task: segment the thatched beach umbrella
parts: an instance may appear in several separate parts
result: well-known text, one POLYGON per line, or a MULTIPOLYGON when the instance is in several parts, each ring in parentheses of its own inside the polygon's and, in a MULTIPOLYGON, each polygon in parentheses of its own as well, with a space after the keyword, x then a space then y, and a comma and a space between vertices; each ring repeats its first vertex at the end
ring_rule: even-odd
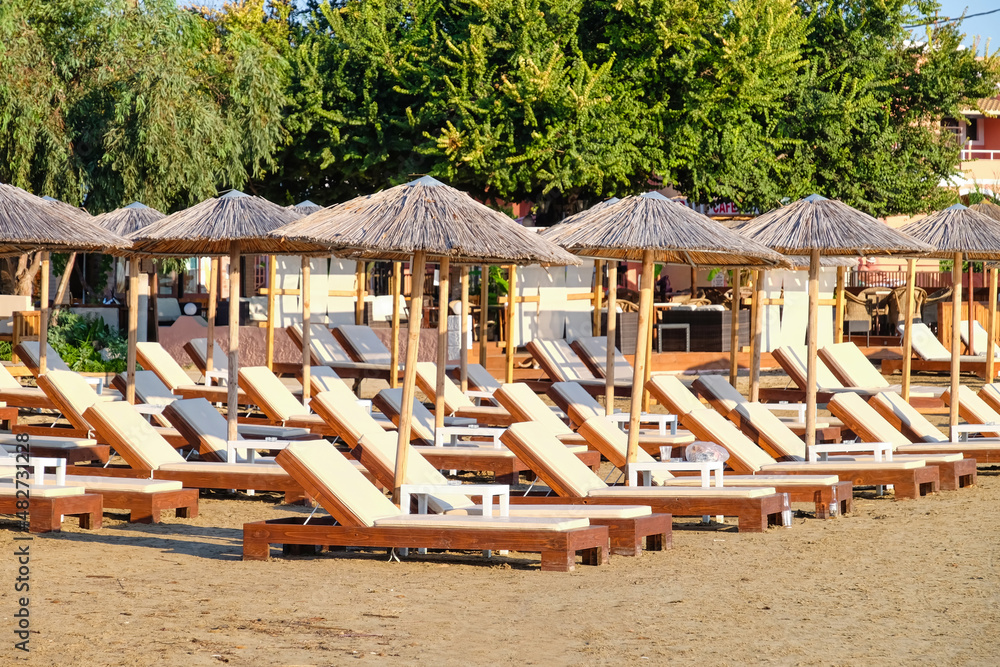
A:
MULTIPOLYGON (((750 241, 703 215, 656 192, 649 192, 590 210, 564 229, 554 228, 545 238, 556 237, 564 248, 577 255, 614 260, 642 261, 637 342, 633 377, 627 460, 634 463, 637 455, 641 401, 648 365, 647 350, 652 304, 653 263, 721 266, 764 266, 785 265, 784 258, 763 245, 750 241)), ((607 365, 607 404, 613 402, 614 365, 612 359, 607 365)), ((613 316, 613 300, 609 298, 609 327, 613 316)), ((608 347, 611 353, 614 349, 614 340, 609 340, 608 347)))
MULTIPOLYGON (((75 207, 58 199, 48 196, 40 197, 47 202, 49 206, 53 207, 74 219, 82 219, 95 222, 94 218, 82 208, 75 207)), ((56 294, 53 302, 56 308, 61 304, 67 290, 72 271, 76 260, 77 252, 73 251, 69 255, 63 275, 57 288, 56 294)), ((114 230, 110 230, 121 236, 125 235, 114 230)))
MULTIPOLYGON (((961 204, 956 204, 944 210, 904 225, 900 231, 933 247, 930 257, 952 259, 953 301, 951 355, 951 378, 949 424, 950 428, 958 424, 958 398, 960 366, 960 341, 962 260, 1000 260, 1000 222, 961 204)), ((970 309, 969 318, 970 341, 974 334, 972 326, 972 314, 970 309)), ((910 355, 910 350, 904 346, 904 362, 910 355)), ((904 371, 904 382, 908 384, 908 367, 904 371)), ((987 354, 992 357, 992 344, 987 354)), ((908 304, 908 312, 913 307, 908 304)))
MULTIPOLYGON (((986 368, 986 378, 993 378, 995 369, 995 356, 993 352, 993 343, 996 337, 996 323, 998 288, 998 268, 995 263, 986 267, 989 271, 989 302, 987 327, 988 331, 987 342, 987 349, 980 352, 987 355, 986 368)), ((1000 206, 989 200, 985 200, 969 207, 995 220, 1000 221, 1000 206)))
MULTIPOLYGON (((240 266, 240 254, 269 254, 279 251, 297 254, 307 254, 316 250, 315 246, 293 243, 280 244, 269 232, 300 217, 295 211, 272 203, 262 198, 233 190, 222 196, 209 199, 189 208, 170 215, 138 231, 131 236, 136 254, 152 256, 230 256, 229 320, 228 439, 235 440, 237 428, 240 266)), ((210 349, 214 341, 209 340, 208 344, 210 349)))
POLYGON ((807 378, 806 447, 815 446, 818 301, 818 279, 821 255, 906 255, 923 254, 930 251, 930 247, 903 234, 876 219, 841 202, 814 194, 786 206, 771 211, 754 219, 739 229, 740 233, 786 255, 808 255, 810 259, 808 295, 809 310, 807 334, 807 378))
MULTIPOLYGON (((428 176, 411 182, 327 208, 274 232, 274 236, 291 243, 324 244, 340 256, 361 260, 412 261, 413 285, 410 306, 409 331, 396 459, 394 497, 398 501, 399 486, 405 478, 421 318, 425 266, 428 258, 439 261, 442 289, 446 295, 448 271, 452 260, 463 263, 548 264, 573 264, 576 259, 503 215, 476 201, 466 194, 428 176)), ((444 375, 447 347, 447 320, 443 305, 439 324, 436 420, 439 427, 443 418, 444 375)))
POLYGON ((98 250, 102 252, 122 252, 130 246, 129 241, 91 222, 90 216, 67 204, 60 202, 56 205, 17 187, 0 183, 0 254, 21 254, 31 251, 41 251, 41 295, 39 319, 40 373, 46 373, 47 328, 48 324, 49 256, 50 251, 63 252, 78 250, 98 250))

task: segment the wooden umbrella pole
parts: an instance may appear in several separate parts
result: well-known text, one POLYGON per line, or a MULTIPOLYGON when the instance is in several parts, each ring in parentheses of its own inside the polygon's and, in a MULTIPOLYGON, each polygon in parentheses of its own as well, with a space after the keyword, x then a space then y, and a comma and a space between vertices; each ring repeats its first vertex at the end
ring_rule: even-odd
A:
POLYGON ((651 398, 651 394, 646 388, 651 378, 652 360, 652 348, 653 328, 655 321, 655 317, 652 290, 652 285, 656 276, 650 278, 650 294, 648 306, 646 330, 647 329, 645 354, 646 362, 643 374, 643 383, 641 411, 646 412, 650 411, 651 398))
POLYGON ((952 275, 953 283, 953 303, 951 353, 951 373, 949 411, 949 431, 958 424, 959 416, 959 394, 960 330, 962 295, 962 270, 963 254, 959 252, 954 254, 952 275))
POLYGON ((266 364, 269 370, 273 371, 274 365, 275 310, 276 298, 276 256, 271 254, 268 258, 268 282, 266 335, 266 364))
POLYGON ((846 267, 841 266, 837 268, 836 288, 835 323, 835 329, 834 342, 838 344, 843 342, 844 328, 845 304, 845 287, 846 267))
POLYGON ((463 265, 460 270, 461 303, 460 324, 460 387, 463 392, 467 391, 468 387, 468 347, 467 343, 469 334, 469 266, 463 265))
POLYGON ((212 381, 207 374, 214 369, 215 327, 218 296, 218 285, 220 273, 220 258, 212 257, 210 264, 207 327, 206 370, 205 385, 211 385, 212 381))
POLYGON ((996 318, 998 283, 998 269, 992 267, 989 271, 989 303, 987 327, 988 333, 986 350, 982 351, 986 356, 986 372, 987 382, 993 382, 995 377, 995 353, 994 348, 996 333, 996 318))
POLYGON ((40 274, 40 300, 39 323, 39 375, 44 375, 47 371, 47 347, 49 311, 49 289, 50 255, 48 251, 41 251, 40 274))
POLYGON ((355 315, 356 325, 360 325, 364 323, 364 306, 365 284, 366 274, 364 261, 359 259, 357 262, 356 275, 356 296, 355 315))
POLYGON ((807 363, 807 388, 805 445, 807 453, 816 443, 817 392, 818 312, 818 286, 820 263, 820 253, 818 249, 813 249, 810 254, 808 293, 807 363))
POLYGON ((127 337, 127 357, 126 362, 127 366, 126 379, 126 401, 131 404, 135 404, 135 377, 136 369, 138 314, 139 258, 134 256, 129 259, 128 296, 128 307, 127 320, 128 324, 127 337))
POLYGON ((229 318, 228 385, 227 418, 228 422, 227 437, 229 441, 237 441, 238 395, 239 305, 240 283, 240 244, 239 240, 233 240, 230 249, 229 288, 229 318))
POLYGON ((601 314, 603 295, 603 282, 604 260, 595 260, 594 271, 593 306, 592 335, 596 337, 600 335, 601 314))
POLYGON ((72 252, 67 259, 67 264, 59 283, 54 300, 54 306, 57 308, 62 304, 66 294, 77 254, 76 252, 72 252))
POLYGON ((308 406, 310 395, 311 371, 311 350, 310 346, 311 332, 311 297, 310 293, 311 271, 311 265, 310 258, 303 256, 301 260, 302 281, 301 286, 302 310, 302 334, 301 338, 302 350, 302 384, 303 388, 302 401, 304 406, 308 406))
POLYGON ((446 377, 446 366, 448 358, 448 319, 449 309, 448 304, 450 293, 450 260, 443 257, 440 261, 439 279, 438 314, 437 367, 435 405, 435 429, 443 428, 445 412, 444 397, 446 377))
POLYGON ((400 303, 402 276, 402 263, 396 260, 393 264, 392 286, 393 304, 391 330, 390 353, 390 365, 393 370, 390 373, 390 388, 397 388, 399 384, 398 368, 399 366, 399 341, 400 319, 400 303))
POLYGON ((734 268, 733 273, 734 278, 733 282, 731 303, 730 360, 730 369, 729 380, 731 385, 735 388, 737 387, 738 375, 739 331, 740 287, 740 276, 741 272, 739 268, 734 268))
POLYGON ((414 256, 412 266, 413 278, 410 305, 410 315, 408 319, 408 335, 406 361, 404 374, 402 404, 397 437, 393 499, 398 506, 400 499, 400 487, 406 478, 408 446, 410 439, 416 369, 423 304, 424 278, 426 262, 426 251, 417 251, 414 256))
POLYGON ((627 465, 637 461, 641 401, 640 397, 643 391, 647 360, 646 358, 648 329, 648 319, 652 304, 651 291, 653 276, 653 251, 646 249, 643 254, 642 273, 640 287, 639 318, 637 335, 635 364, 633 377, 626 459, 627 465))
MULTIPOLYGON (((969 261, 968 273, 969 281, 967 318, 970 334, 969 339, 969 355, 976 355, 973 343, 973 338, 971 334, 972 328, 972 323, 975 318, 974 281, 973 261, 969 261)), ((960 332, 960 328, 956 330, 960 332)))
POLYGON ((516 311, 516 279, 517 269, 516 265, 510 265, 508 269, 509 277, 508 281, 507 316, 505 339, 505 383, 509 383, 513 382, 514 349, 513 343, 514 323, 514 319, 516 311))
POLYGON ((904 401, 908 401, 910 393, 910 380, 912 364, 912 313, 914 305, 915 259, 908 259, 907 274, 906 305, 906 312, 904 317, 902 382, 901 394, 904 401))
POLYGON ((487 357, 488 353, 487 338, 488 311, 489 297, 489 267, 486 265, 482 265, 480 279, 480 309, 479 332, 479 363, 483 368, 487 368, 487 357))
POLYGON ((763 270, 755 270, 752 318, 752 349, 750 369, 750 377, 749 400, 756 403, 759 399, 762 335, 764 308, 763 303, 765 274, 763 270))
POLYGON ((605 406, 607 415, 614 414, 615 380, 615 359, 617 315, 617 280, 618 262, 614 260, 608 263, 607 335, 606 380, 605 406))
POLYGON ((159 284, 157 262, 152 262, 152 270, 149 274, 149 292, 150 308, 152 320, 153 342, 159 342, 158 300, 159 284))

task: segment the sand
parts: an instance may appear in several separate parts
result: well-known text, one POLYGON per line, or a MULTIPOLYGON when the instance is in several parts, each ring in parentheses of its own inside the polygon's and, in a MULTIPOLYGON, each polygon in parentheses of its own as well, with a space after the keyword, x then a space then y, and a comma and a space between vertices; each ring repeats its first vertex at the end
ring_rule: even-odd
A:
POLYGON ((875 498, 873 489, 861 492, 852 515, 820 522, 802 504, 790 528, 773 528, 762 534, 738 534, 733 524, 702 527, 695 521, 675 521, 673 549, 632 558, 614 557, 607 567, 578 566, 574 573, 541 573, 536 555, 431 554, 388 563, 384 551, 326 553, 309 558, 281 558, 276 548, 269 562, 241 562, 242 522, 303 513, 305 508, 280 504, 278 495, 203 494, 198 519, 167 518, 159 525, 128 524, 109 511, 101 531, 81 531, 68 519, 63 532, 31 541, 30 658, 13 649, 17 534, 11 522, 0 523, 0 616, 3 624, 0 665, 27 658, 34 665, 338 665, 360 660, 389 664, 485 665, 490 664, 774 664, 781 665, 998 664, 995 633, 1000 627, 1000 577, 996 563, 1000 539, 994 510, 1000 505, 1000 468, 980 468, 979 486, 909 501, 875 498))

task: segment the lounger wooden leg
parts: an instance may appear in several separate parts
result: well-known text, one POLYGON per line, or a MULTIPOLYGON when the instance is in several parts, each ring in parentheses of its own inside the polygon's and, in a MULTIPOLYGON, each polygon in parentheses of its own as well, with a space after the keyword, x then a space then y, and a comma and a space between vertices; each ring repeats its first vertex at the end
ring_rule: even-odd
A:
POLYGON ((269 559, 270 546, 268 539, 268 532, 257 527, 252 524, 245 524, 244 528, 243 547, 243 560, 261 560, 265 561, 269 559))
POLYGON ((32 498, 29 519, 29 531, 32 533, 39 533, 50 532, 60 530, 61 526, 61 517, 55 510, 53 502, 49 499, 32 498))

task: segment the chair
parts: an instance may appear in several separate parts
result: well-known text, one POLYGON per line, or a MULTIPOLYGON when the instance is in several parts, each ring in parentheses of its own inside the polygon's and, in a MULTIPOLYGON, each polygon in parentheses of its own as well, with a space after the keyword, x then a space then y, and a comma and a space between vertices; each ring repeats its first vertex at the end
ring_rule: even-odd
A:
POLYGON ((872 317, 869 311, 869 302, 864 298, 847 291, 845 291, 845 307, 844 328, 845 334, 849 336, 856 333, 862 333, 866 334, 866 343, 870 343, 870 335, 872 328, 872 317))
MULTIPOLYGON (((336 371, 341 378, 359 380, 366 378, 381 379, 389 382, 392 371, 386 366, 355 362, 337 342, 332 333, 324 324, 310 324, 310 364, 314 366, 328 366, 336 371)), ((297 348, 302 349, 302 324, 294 323, 284 329, 297 348)))
POLYGON ((245 392, 250 402, 258 407, 264 414, 268 423, 285 427, 302 428, 318 435, 335 435, 321 417, 311 413, 308 407, 304 406, 273 372, 265 366, 257 367, 240 367, 238 373, 239 388, 245 392))
MULTIPOLYGON (((547 394, 553 401, 569 418, 573 428, 578 428, 586 421, 595 416, 600 416, 618 424, 622 427, 630 421, 630 413, 618 412, 608 416, 604 407, 584 389, 576 383, 569 382, 565 383, 559 382, 549 387, 547 394)), ((640 424, 658 424, 657 430, 646 429, 641 432, 645 435, 667 436, 667 424, 670 425, 670 435, 679 436, 673 447, 690 442, 688 433, 677 433, 675 416, 661 413, 641 413, 639 417, 640 424)))
MULTIPOLYGON (((593 374, 599 378, 607 378, 607 337, 581 337, 573 340, 570 346, 593 374)), ((616 380, 621 379, 631 382, 633 377, 633 368, 624 355, 616 348, 614 352, 614 375, 616 380)))
POLYGON ((871 319, 872 328, 879 330, 879 323, 878 318, 882 315, 888 316, 888 306, 890 299, 891 292, 884 287, 875 286, 866 288, 861 291, 858 296, 866 301, 869 315, 871 319))
MULTIPOLYGON (((862 387, 868 390, 888 391, 896 391, 897 388, 889 384, 855 344, 849 343, 832 344, 819 349, 819 357, 844 387, 862 387)), ((911 386, 911 396, 925 398, 940 399, 943 389, 933 387, 911 386)))
POLYGON ((478 517, 405 514, 359 474, 328 442, 291 443, 276 459, 331 516, 333 521, 299 518, 281 519, 244 524, 243 560, 267 560, 271 543, 290 544, 331 544, 356 546, 464 549, 506 549, 541 552, 541 570, 572 571, 577 552, 582 552, 584 564, 607 563, 609 536, 605 526, 590 526, 586 519, 553 520, 530 517, 478 517))
POLYGON ((370 364, 389 367, 391 363, 391 354, 389 350, 371 328, 365 325, 340 325, 333 330, 333 336, 341 346, 355 362, 370 364))
MULTIPOLYGON (((228 404, 228 387, 201 385, 195 384, 177 361, 157 342, 138 342, 137 347, 137 360, 143 369, 153 371, 168 388, 170 392, 184 398, 195 398, 202 397, 214 403, 228 404)), ((249 402, 244 392, 238 390, 238 404, 245 405, 249 402)))
MULTIPOLYGON (((889 300, 889 321, 893 326, 898 327, 905 324, 905 319, 907 296, 907 287, 901 286, 893 288, 889 300)), ((922 309, 927 297, 926 291, 920 287, 913 287, 914 302, 911 314, 913 322, 922 322, 922 309)))
MULTIPOLYGON (((927 371, 950 372, 952 356, 950 351, 941 344, 933 333, 924 323, 913 323, 911 331, 912 348, 919 358, 911 361, 911 370, 916 371, 927 371)), ((963 355, 959 357, 960 369, 967 372, 975 369, 981 374, 985 373, 985 355, 975 356, 963 355)), ((900 333, 904 331, 904 326, 900 326, 900 333)))
MULTIPOLYGON (((593 374, 565 340, 549 340, 535 339, 526 343, 526 349, 552 382, 576 382, 594 394, 604 394, 606 390, 605 380, 593 374)), ((615 395, 631 396, 631 379, 615 379, 615 395)))
MULTIPOLYGON (((447 414, 454 417, 474 419, 478 423, 483 425, 503 427, 507 426, 513 421, 509 413, 502 407, 490 405, 478 406, 450 379, 446 375, 444 386, 444 405, 447 414)), ((418 362, 416 366, 416 385, 428 398, 432 402, 436 404, 437 386, 437 365, 432 362, 418 362)))
POLYGON ((732 487, 721 488, 609 486, 568 451, 557 435, 543 425, 530 422, 520 422, 512 425, 501 437, 502 442, 530 465, 532 469, 560 498, 560 502, 580 502, 588 504, 620 504, 625 503, 649 505, 654 512, 683 516, 723 515, 737 517, 739 532, 763 532, 770 523, 784 524, 783 513, 790 511, 788 495, 776 493, 773 487, 754 488, 732 487))

